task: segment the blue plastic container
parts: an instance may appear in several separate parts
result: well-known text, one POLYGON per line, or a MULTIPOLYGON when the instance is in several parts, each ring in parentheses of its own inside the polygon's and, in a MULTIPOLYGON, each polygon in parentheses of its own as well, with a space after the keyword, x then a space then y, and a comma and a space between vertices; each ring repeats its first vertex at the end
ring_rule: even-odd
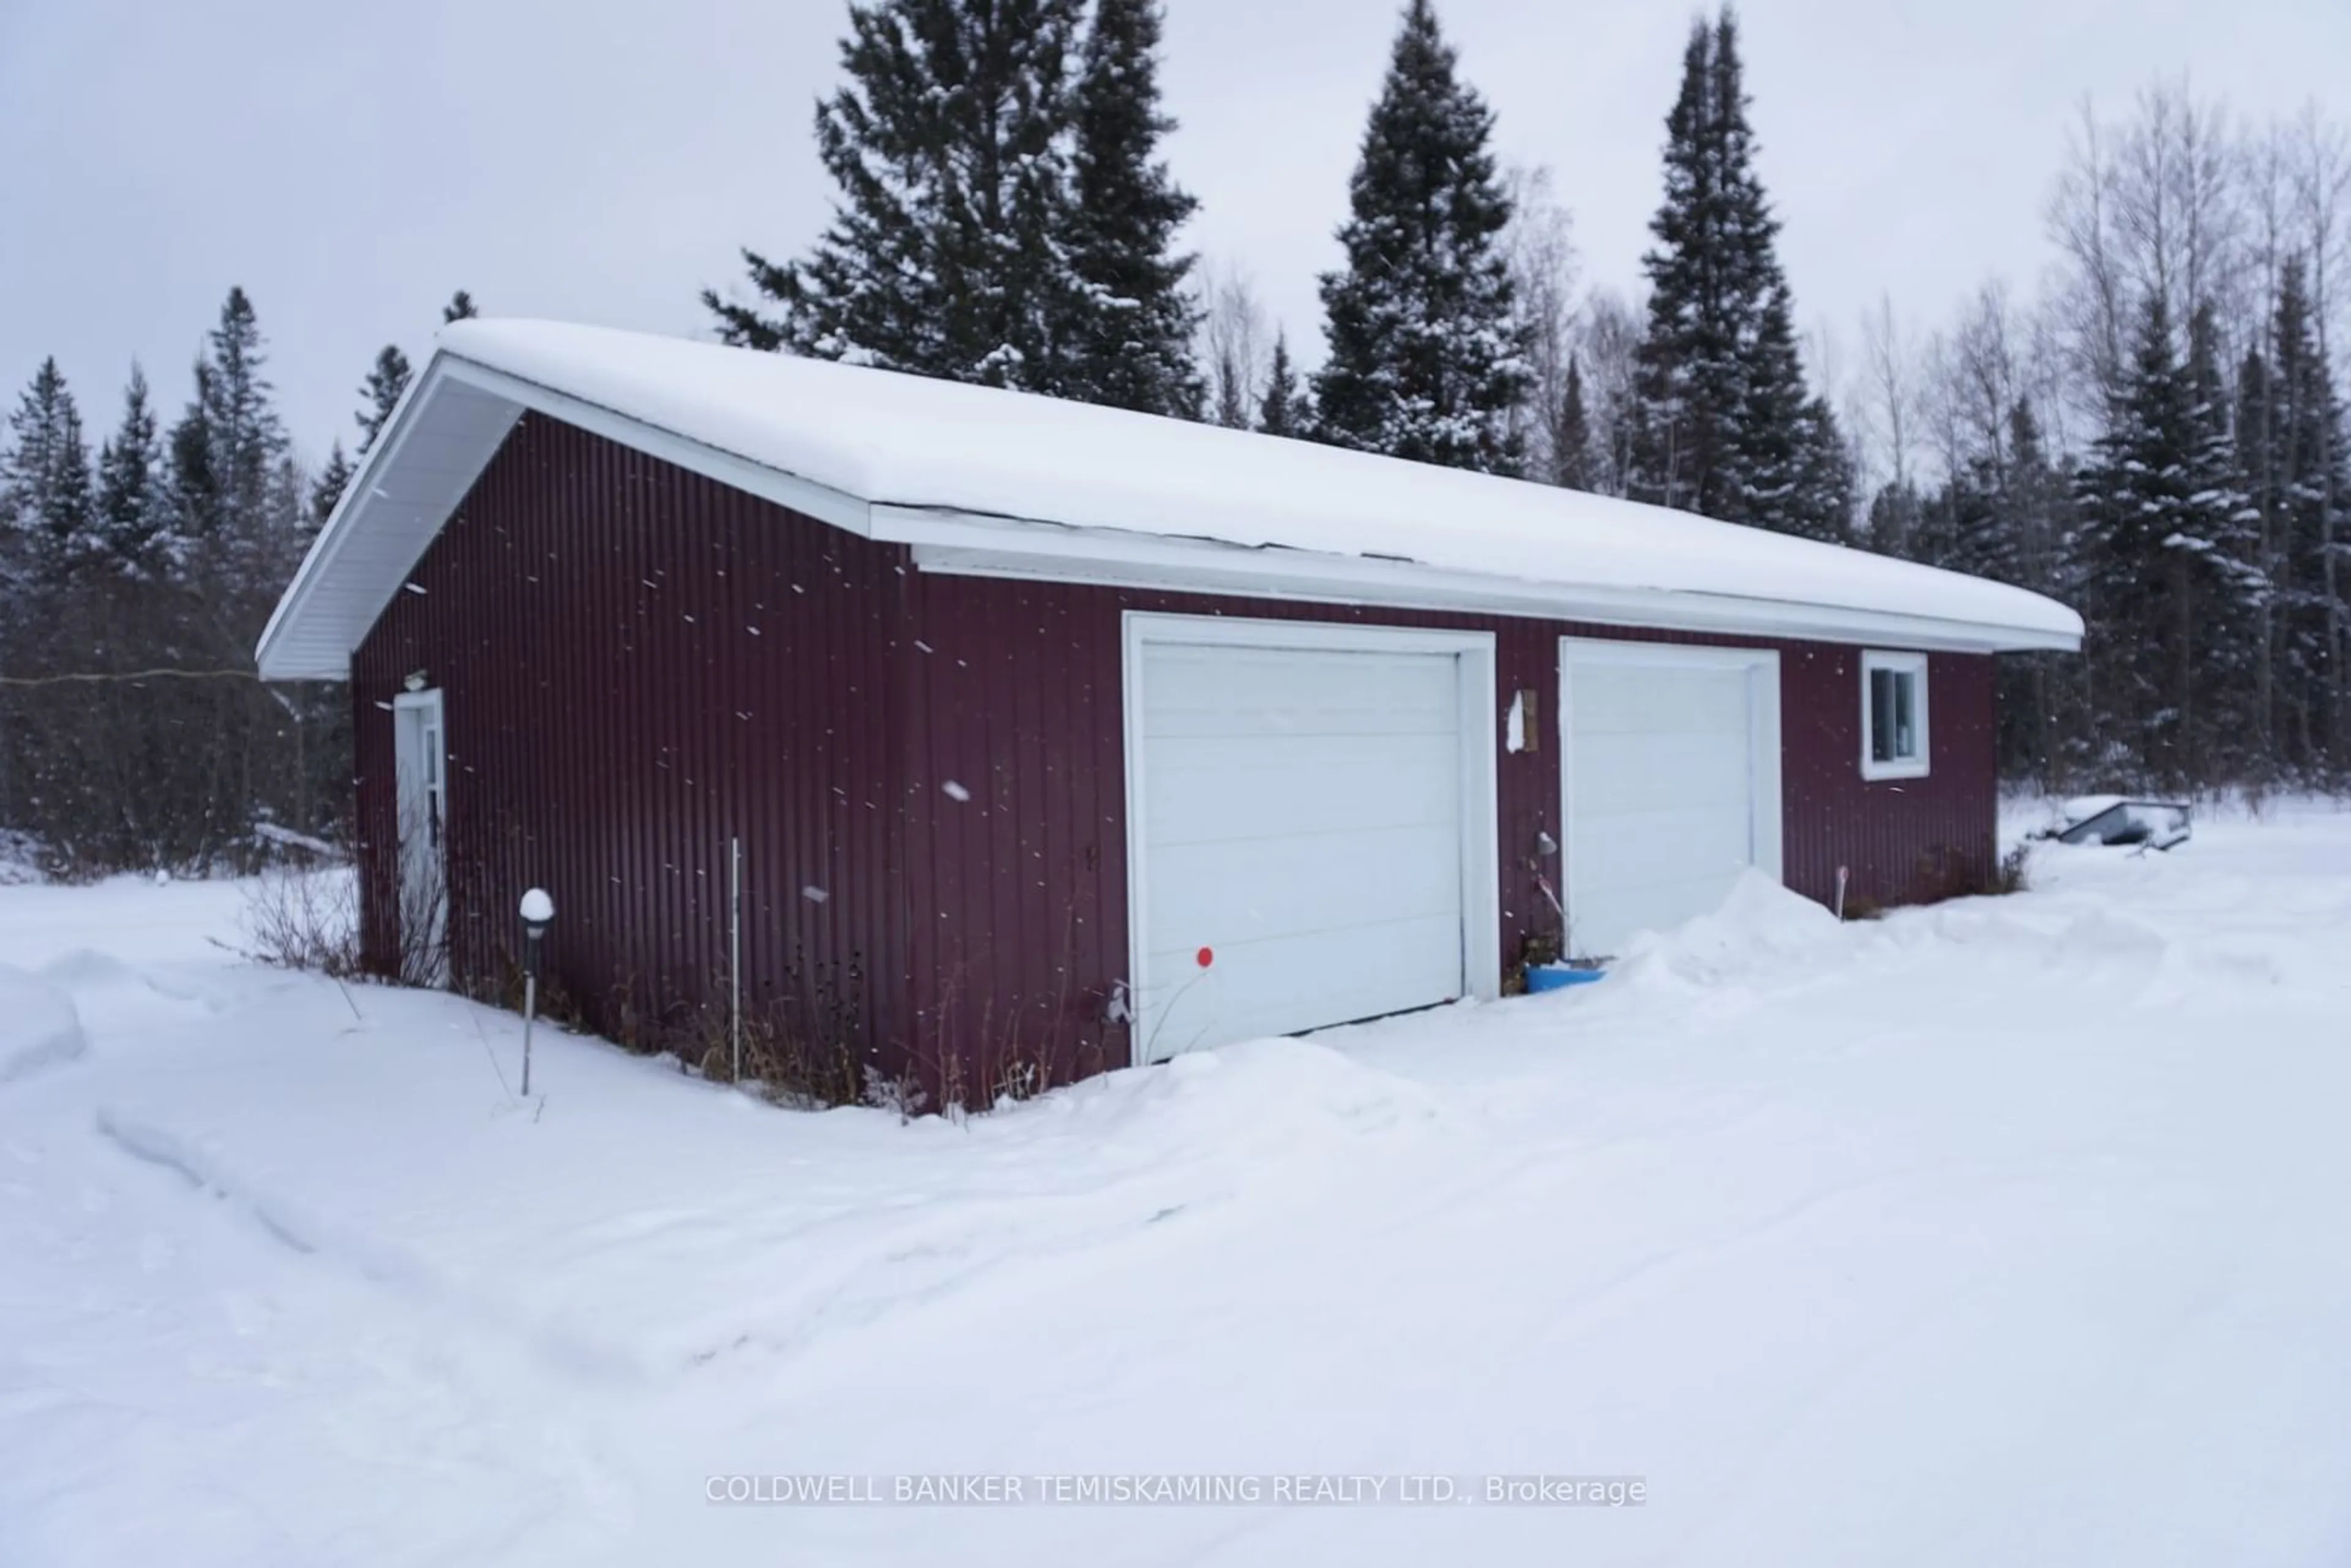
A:
POLYGON ((1530 993, 1547 992, 1595 982, 1603 978, 1605 971, 1602 969, 1577 967, 1555 964, 1531 967, 1526 971, 1527 988, 1530 993))

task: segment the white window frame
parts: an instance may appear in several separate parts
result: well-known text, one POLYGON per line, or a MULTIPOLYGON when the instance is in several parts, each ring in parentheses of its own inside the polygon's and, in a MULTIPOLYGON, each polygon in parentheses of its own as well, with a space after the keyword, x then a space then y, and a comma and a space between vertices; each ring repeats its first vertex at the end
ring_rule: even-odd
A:
POLYGON ((1924 653, 1865 649, 1860 659, 1860 768, 1863 779, 1871 781, 1919 779, 1929 776, 1931 766, 1929 657, 1924 653), (1881 762, 1875 759, 1874 733, 1873 675, 1881 670, 1908 675, 1915 679, 1915 712, 1916 756, 1881 762))
POLYGON ((1150 940, 1147 926, 1146 789, 1142 765, 1145 739, 1143 696, 1144 653, 1147 645, 1165 644, 1332 652, 1445 653, 1457 656, 1461 733, 1462 979, 1466 995, 1488 1000, 1501 995, 1496 638, 1492 632, 1434 630, 1371 624, 1186 615, 1129 610, 1123 613, 1123 685, 1130 1037, 1134 1065, 1143 1065, 1155 1045, 1157 1021, 1173 998, 1151 996, 1144 973, 1150 940))

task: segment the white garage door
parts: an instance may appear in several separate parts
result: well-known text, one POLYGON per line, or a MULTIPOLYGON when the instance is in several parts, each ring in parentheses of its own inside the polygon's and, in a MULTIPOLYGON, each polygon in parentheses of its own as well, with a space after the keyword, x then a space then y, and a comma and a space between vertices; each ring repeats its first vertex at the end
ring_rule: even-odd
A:
POLYGON ((1567 641, 1562 654, 1566 904, 1571 953, 1584 956, 1617 956, 1635 931, 1666 928, 1718 907, 1747 866, 1781 875, 1780 761, 1777 653, 1762 651, 1567 641))
POLYGON ((1137 1060, 1155 1060, 1200 1047, 1363 1019, 1491 990, 1468 913, 1491 925, 1490 878, 1472 873, 1464 848, 1490 820, 1490 706, 1464 691, 1491 692, 1490 656, 1402 633, 1353 633, 1373 645, 1329 645, 1348 634, 1334 628, 1269 628, 1263 634, 1304 639, 1310 646, 1186 642, 1184 636, 1247 637, 1249 624, 1138 616, 1129 639, 1131 904, 1138 983, 1137 1060))

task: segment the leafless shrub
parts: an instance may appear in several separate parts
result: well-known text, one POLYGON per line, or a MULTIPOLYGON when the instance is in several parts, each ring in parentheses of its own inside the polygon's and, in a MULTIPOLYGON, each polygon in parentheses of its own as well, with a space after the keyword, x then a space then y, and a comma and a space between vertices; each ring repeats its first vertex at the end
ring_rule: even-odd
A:
POLYGON ((2025 891, 2030 884, 2031 845, 2021 843, 2013 847, 2000 858, 1981 892, 1989 895, 2007 895, 2025 891))
MULTIPOLYGON (((822 1009, 810 1008, 806 1021, 796 1023, 770 1009, 747 1014, 741 1024, 739 1081, 776 1105, 809 1109, 877 1103, 871 1092, 879 1072, 853 1022, 824 1028, 822 1009)), ((715 1082, 737 1082, 736 1038, 725 1008, 709 1006, 683 1009, 664 1020, 649 1020, 629 986, 615 987, 615 1042, 639 1054, 672 1053, 684 1067, 715 1082)), ((910 1082, 890 1107, 912 1115, 922 1096, 910 1082)))
POLYGON ((909 1121, 921 1113, 927 1101, 927 1094, 909 1074, 887 1076, 870 1064, 865 1067, 862 1103, 870 1107, 894 1113, 902 1121, 909 1121))
MULTIPOLYGON (((448 985, 451 976, 448 918, 450 872, 445 847, 439 828, 413 811, 403 812, 392 863, 394 881, 389 948, 378 971, 379 977, 398 985, 426 988, 448 985)), ((517 968, 516 994, 520 995, 517 968)))
POLYGON ((247 884, 244 919, 249 954, 260 962, 346 979, 362 972, 355 879, 349 865, 315 866, 280 861, 267 866, 247 884))

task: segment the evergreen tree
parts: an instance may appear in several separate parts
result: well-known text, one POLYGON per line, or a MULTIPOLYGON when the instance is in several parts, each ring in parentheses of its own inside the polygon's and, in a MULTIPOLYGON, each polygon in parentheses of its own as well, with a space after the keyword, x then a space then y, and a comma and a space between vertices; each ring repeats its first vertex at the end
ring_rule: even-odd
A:
POLYGON ((200 359, 193 367, 194 395, 167 436, 165 469, 167 510, 170 528, 184 552, 183 565, 193 565, 195 556, 216 549, 225 528, 224 490, 215 465, 215 443, 209 411, 214 400, 211 364, 200 359))
POLYGON ((1069 57, 1083 0, 870 0, 851 5, 851 35, 841 47, 849 82, 816 110, 818 154, 840 190, 834 220, 804 261, 778 265, 748 249, 743 253, 754 290, 777 314, 703 293, 724 340, 957 380, 1052 392, 1067 384, 1068 321, 1081 291, 1069 264, 1069 57))
POLYGON ((1515 475, 1523 457, 1510 416, 1530 382, 1518 336, 1507 260, 1498 244, 1512 211, 1489 150, 1493 114, 1476 92, 1456 78, 1457 53, 1444 41, 1429 0, 1409 0, 1380 97, 1373 108, 1351 184, 1351 216, 1339 232, 1348 265, 1321 279, 1330 354, 1313 381, 1319 437, 1337 444, 1458 467, 1515 475))
POLYGON ((2007 490, 2016 537, 2017 584, 2052 595, 2070 595, 2074 584, 2064 568, 2068 545, 2062 518, 2064 483, 2051 460, 2039 422, 2028 399, 2018 399, 2008 417, 2009 455, 2007 490))
POLYGON ((252 303, 240 287, 232 287, 209 338, 208 375, 198 384, 212 446, 211 461, 214 478, 219 487, 226 521, 253 539, 260 538, 272 522, 272 500, 279 464, 287 452, 288 442, 271 401, 272 387, 266 378, 266 349, 252 303))
POLYGON ((1580 357, 1571 354, 1557 425, 1552 435, 1553 471, 1550 477, 1553 484, 1571 489, 1585 491, 1593 490, 1593 434, 1584 395, 1580 357))
POLYGON ((1790 475, 1788 497, 1776 525, 1785 531, 1841 545, 1851 541, 1857 478, 1854 458, 1827 398, 1815 395, 1802 402, 1797 413, 1793 443, 1794 464, 1790 475))
POLYGON ((172 567, 169 520, 162 471, 163 455, 144 371, 134 362, 125 393, 123 415, 116 433, 100 449, 92 552, 112 570, 127 578, 147 581, 164 576, 172 567))
MULTIPOLYGON (((2005 580, 2072 603, 2079 598, 2079 585, 2068 570, 2070 546, 2064 518, 2065 482, 2050 459, 2039 423, 2028 400, 2018 400, 2007 419, 2007 460, 2002 472, 2002 507, 2011 544, 2007 555, 2014 574, 2005 580)), ((1997 664, 1999 722, 2002 776, 2051 781, 2063 763, 2058 748, 2058 737, 2081 728, 2071 703, 2080 688, 2076 658, 2047 653, 2005 655, 1997 664)))
POLYGON ((443 311, 443 320, 444 325, 473 319, 478 316, 478 310, 469 293, 462 288, 455 291, 443 311))
POLYGON ((362 434, 357 455, 363 456, 371 450, 412 380, 412 370, 405 354, 395 345, 387 345, 380 351, 360 392, 366 402, 353 417, 362 434))
POLYGON ((2344 713, 2345 624, 2351 617, 2341 559, 2351 526, 2351 473, 2347 473, 2344 413, 2318 339, 2304 262, 2297 257, 2283 267, 2270 335, 2275 363, 2252 358, 2240 379, 2240 469, 2250 492, 2246 508, 2261 538, 2254 551, 2270 591, 2262 614, 2262 674, 2260 722, 2271 737, 2271 754, 2285 770, 2321 784, 2338 780, 2351 762, 2351 716, 2344 713))
POLYGON ((1162 22, 1156 0, 1098 0, 1073 94, 1074 146, 1071 165, 1076 199, 1070 258, 1079 288, 1062 396, 1170 416, 1197 417, 1204 390, 1189 348, 1198 319, 1185 284, 1196 258, 1172 253, 1175 235, 1197 206, 1195 198, 1178 188, 1157 153, 1159 141, 1176 123, 1160 110, 1155 63, 1162 22))
POLYGON ((2279 710, 2278 672, 2280 620, 2294 586, 2284 571, 2283 532, 2286 508, 2280 433, 2276 427, 2280 386, 2260 342, 2247 351, 2238 369, 2236 418, 2238 472, 2245 492, 2251 529, 2254 537, 2252 558, 2271 587, 2256 616, 2254 726, 2266 772, 2274 773, 2287 764, 2278 728, 2279 710))
POLYGON ((1790 296, 1776 255, 1777 225, 1757 172, 1734 16, 1727 7, 1713 25, 1695 23, 1685 52, 1682 85, 1667 122, 1666 196, 1651 225, 1657 244, 1642 260, 1652 286, 1647 329, 1636 357, 1631 490, 1637 498, 1815 538, 1842 540, 1849 533, 1850 469, 1826 404, 1807 395, 1792 329, 1790 296))
POLYGON ((1277 333, 1267 383, 1260 400, 1257 427, 1261 433, 1297 439, 1305 436, 1312 425, 1312 409, 1297 374, 1286 343, 1286 334, 1277 333))
POLYGON ((322 528, 339 504, 353 476, 354 469, 339 439, 332 444, 328 463, 313 482, 308 500, 308 519, 311 533, 322 528))
POLYGON ((2139 328, 2137 349, 2094 452, 2076 484, 2083 522, 2084 599, 2096 644, 2086 651, 2102 716, 2108 719, 2107 756, 2130 758, 2158 783, 2177 789, 2213 777, 2217 747, 2238 724, 2231 694, 2251 679, 2235 654, 2247 641, 2245 610, 2257 592, 2236 537, 2247 509, 2230 479, 2218 374, 2210 310, 2198 310, 2186 364, 2179 361, 2164 298, 2151 294, 2139 328))
POLYGON ((20 570, 31 583, 57 580, 89 548, 95 509, 89 456, 76 402, 54 357, 44 361, 9 418, 9 448, 0 470, 0 511, 12 522, 20 570))
POLYGON ((1928 560, 1929 557, 1921 551, 1918 540, 1927 503, 1914 481, 1905 478, 1886 483, 1872 497, 1865 524, 1868 549, 1904 559, 1928 560))
POLYGON ((2180 528, 2167 540, 2173 567, 2189 661, 2181 688, 2189 693, 2200 732, 2190 737, 2196 782, 2217 777, 2242 779, 2267 768, 2260 733, 2257 627, 2272 589, 2262 554, 2258 513, 2243 483, 2232 425, 2232 409, 2220 361, 2220 333, 2215 308, 2208 298, 2191 315, 2186 377, 2189 394, 2187 504, 2180 528))
POLYGON ((1246 369, 1228 350, 1217 367, 1215 404, 1212 413, 1212 422, 1226 428, 1247 429, 1250 427, 1249 392, 1246 369))

